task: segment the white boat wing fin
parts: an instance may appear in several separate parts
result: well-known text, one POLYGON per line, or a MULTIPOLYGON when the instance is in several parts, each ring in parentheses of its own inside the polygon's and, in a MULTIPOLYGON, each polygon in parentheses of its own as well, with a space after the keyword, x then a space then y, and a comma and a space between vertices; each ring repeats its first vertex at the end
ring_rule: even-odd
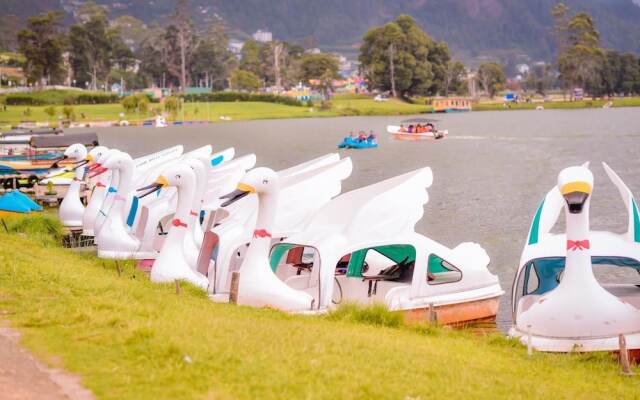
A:
POLYGON ((636 202, 632 193, 628 187, 612 168, 610 168, 604 161, 602 164, 608 177, 617 188, 628 212, 628 222, 627 231, 625 235, 627 240, 633 242, 640 242, 640 213, 636 202))
POLYGON ((280 181, 280 191, 276 216, 276 227, 274 231, 285 232, 302 229, 311 218, 315 212, 340 193, 342 189, 342 181, 350 176, 353 166, 350 158, 345 158, 320 167, 293 175, 282 177, 280 181))

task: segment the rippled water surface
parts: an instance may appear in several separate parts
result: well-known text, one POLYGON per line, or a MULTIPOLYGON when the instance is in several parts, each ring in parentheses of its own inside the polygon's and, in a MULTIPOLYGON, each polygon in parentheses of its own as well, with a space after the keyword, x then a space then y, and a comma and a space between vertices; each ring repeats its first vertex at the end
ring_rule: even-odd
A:
POLYGON ((98 130, 101 142, 107 146, 120 148, 136 156, 176 144, 183 144, 187 150, 209 143, 218 149, 234 146, 237 154, 255 153, 258 157, 258 165, 281 169, 329 152, 337 151, 336 145, 349 131, 374 130, 379 136, 380 148, 371 150, 340 150, 341 155, 352 157, 355 171, 342 188, 346 191, 427 165, 433 169, 434 179, 424 217, 416 226, 417 230, 450 247, 464 241, 476 241, 486 249, 491 258, 490 269, 498 275, 507 294, 503 297, 498 322, 502 329, 510 324, 509 294, 514 274, 531 220, 539 202, 555 183, 558 172, 564 167, 590 161, 595 180, 591 214, 592 229, 622 232, 626 227, 626 211, 615 188, 608 180, 600 164, 604 160, 616 171, 636 195, 640 197, 640 108, 613 109, 475 112, 435 116, 441 129, 449 129, 449 139, 437 141, 408 142, 394 141, 385 132, 386 124, 397 124, 407 117, 361 117, 235 122, 161 129, 147 128, 111 128, 98 130))

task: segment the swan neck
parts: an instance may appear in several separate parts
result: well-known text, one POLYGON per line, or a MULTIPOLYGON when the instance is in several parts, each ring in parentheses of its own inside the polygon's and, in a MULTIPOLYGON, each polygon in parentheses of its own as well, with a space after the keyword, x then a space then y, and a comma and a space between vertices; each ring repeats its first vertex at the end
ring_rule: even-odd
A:
POLYGON ((591 259, 591 250, 589 222, 589 209, 588 204, 585 204, 582 212, 578 214, 571 214, 565 207, 566 221, 566 257, 565 268, 561 283, 582 285, 588 284, 597 283, 594 276, 591 259))

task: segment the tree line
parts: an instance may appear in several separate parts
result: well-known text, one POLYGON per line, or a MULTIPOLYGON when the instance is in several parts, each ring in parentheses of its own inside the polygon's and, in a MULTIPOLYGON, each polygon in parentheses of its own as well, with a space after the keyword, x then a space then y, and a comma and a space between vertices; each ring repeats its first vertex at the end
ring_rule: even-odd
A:
MULTIPOLYGON (((66 31, 62 24, 62 14, 55 12, 29 17, 27 27, 18 33, 19 50, 25 57, 24 70, 29 82, 36 84, 53 84, 63 82, 71 70, 74 85, 95 90, 120 81, 130 90, 153 86, 183 89, 191 85, 220 90, 227 88, 250 91, 268 87, 289 88, 300 82, 307 84, 311 82, 316 89, 328 95, 332 90, 333 81, 339 77, 339 63, 334 55, 326 53, 311 53, 298 44, 279 41, 263 43, 251 40, 245 42, 238 58, 229 49, 229 39, 222 21, 214 18, 205 27, 197 27, 189 13, 188 0, 179 0, 165 25, 155 23, 148 26, 131 16, 122 16, 110 21, 105 8, 91 2, 85 3, 75 15, 76 21, 66 31), (68 70, 62 60, 67 55, 68 70)), ((503 66, 495 62, 484 62, 471 72, 462 62, 453 59, 447 43, 433 39, 409 15, 401 15, 385 25, 373 28, 364 34, 358 59, 360 76, 364 77, 370 89, 389 92, 392 96, 401 97, 464 95, 470 93, 470 84, 492 97, 507 85, 503 66)), ((554 21, 553 34, 556 45, 556 60, 554 64, 534 63, 519 84, 522 88, 544 94, 551 88, 560 88, 567 92, 579 86, 592 96, 640 94, 640 61, 636 55, 603 49, 593 18, 582 12, 572 16, 567 5, 559 3, 550 11, 554 21)))
POLYGON ((85 3, 75 15, 76 21, 66 31, 62 24, 63 15, 59 12, 52 12, 28 18, 27 27, 18 33, 19 51, 25 55, 24 71, 28 81, 36 85, 63 83, 71 73, 74 86, 95 90, 109 87, 110 83, 121 82, 129 89, 138 89, 151 86, 175 88, 181 90, 192 85, 219 90, 229 87, 239 90, 256 90, 267 86, 290 87, 299 81, 318 80, 317 87, 326 91, 332 80, 339 77, 339 63, 335 56, 327 53, 307 54, 302 46, 280 41, 262 43, 252 40, 245 41, 239 59, 229 49, 229 39, 221 20, 213 20, 203 28, 197 28, 189 12, 188 0, 179 0, 166 25, 152 24, 148 26, 134 17, 123 16, 110 21, 104 7, 91 2, 85 3), (65 55, 69 68, 65 69, 65 55))

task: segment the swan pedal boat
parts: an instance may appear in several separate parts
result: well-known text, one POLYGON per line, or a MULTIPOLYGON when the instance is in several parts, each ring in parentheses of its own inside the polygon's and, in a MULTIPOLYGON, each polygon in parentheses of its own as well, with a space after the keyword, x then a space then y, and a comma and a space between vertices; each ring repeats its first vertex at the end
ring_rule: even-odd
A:
MULTIPOLYGON (((502 291, 497 277, 488 271, 489 256, 477 243, 462 243, 452 250, 414 231, 415 223, 422 218, 424 205, 428 199, 426 188, 432 184, 432 174, 430 168, 424 168, 340 195, 327 203, 315 213, 304 229, 269 247, 264 247, 264 236, 271 232, 268 219, 258 216, 258 230, 249 248, 241 268, 238 298, 240 304, 278 308, 285 311, 309 314, 323 313, 344 302, 356 302, 362 304, 383 303, 391 310, 403 313, 408 322, 429 320, 429 310, 434 311, 438 323, 458 325, 495 319, 502 291), (257 244, 270 254, 264 254, 265 265, 260 265, 262 259, 257 244)), ((259 213, 271 214, 261 206, 259 213)), ((259 178, 251 182, 260 185, 259 178)))
MULTIPOLYGON (((330 153, 286 169, 272 173, 281 182, 273 204, 274 196, 270 197, 267 206, 273 214, 272 226, 269 226, 270 242, 276 243, 293 234, 302 230, 312 217, 314 213, 341 192, 341 182, 352 173, 352 165, 350 157, 341 159, 338 153, 330 153)), ((210 298, 215 301, 228 302, 232 273, 240 269, 252 241, 255 237, 255 231, 258 227, 261 207, 259 197, 255 193, 228 204, 223 204, 209 221, 207 227, 211 227, 202 246, 199 262, 205 262, 204 271, 210 265, 207 275, 210 281, 209 288, 210 298)))
POLYGON ((441 139, 448 137, 448 130, 440 130, 433 132, 426 132, 416 133, 404 132, 400 131, 400 126, 388 125, 387 128, 387 132, 393 135, 394 139, 407 141, 418 140, 441 139))
POLYGON ((624 335, 632 359, 640 360, 640 231, 640 216, 636 202, 627 186, 607 164, 602 163, 606 173, 620 194, 628 213, 628 230, 622 234, 589 230, 589 206, 593 185, 593 177, 586 165, 568 168, 560 173, 557 186, 550 190, 541 203, 534 217, 515 277, 511 295, 513 324, 508 334, 539 351, 551 352, 619 351, 619 335, 624 335), (556 234, 550 232, 564 209, 566 220, 566 233, 556 234), (609 273, 608 280, 617 279, 617 283, 600 283, 594 273, 607 267, 609 273))

